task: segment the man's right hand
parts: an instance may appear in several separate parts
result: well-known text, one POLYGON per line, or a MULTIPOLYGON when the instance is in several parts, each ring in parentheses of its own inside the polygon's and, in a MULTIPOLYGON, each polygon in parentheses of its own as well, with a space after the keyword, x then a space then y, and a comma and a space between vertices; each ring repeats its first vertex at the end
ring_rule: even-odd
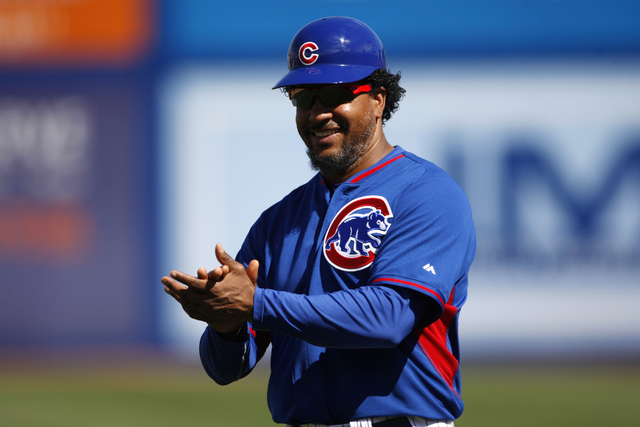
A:
POLYGON ((224 337, 237 336, 244 323, 253 319, 253 298, 257 281, 259 262, 253 259, 246 269, 243 264, 236 261, 225 252, 219 243, 216 247, 216 256, 221 266, 207 273, 205 268, 198 269, 196 277, 172 270, 170 277, 163 277, 161 281, 165 286, 165 291, 180 303, 185 311, 190 317, 207 323, 224 337))

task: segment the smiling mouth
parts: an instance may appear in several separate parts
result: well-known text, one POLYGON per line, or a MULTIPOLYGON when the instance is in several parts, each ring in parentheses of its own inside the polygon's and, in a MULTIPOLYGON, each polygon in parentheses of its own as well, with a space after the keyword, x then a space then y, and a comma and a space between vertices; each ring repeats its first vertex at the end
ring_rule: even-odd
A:
POLYGON ((311 133, 317 137, 322 138, 341 132, 340 131, 339 129, 330 129, 328 130, 323 130, 311 131, 311 133))

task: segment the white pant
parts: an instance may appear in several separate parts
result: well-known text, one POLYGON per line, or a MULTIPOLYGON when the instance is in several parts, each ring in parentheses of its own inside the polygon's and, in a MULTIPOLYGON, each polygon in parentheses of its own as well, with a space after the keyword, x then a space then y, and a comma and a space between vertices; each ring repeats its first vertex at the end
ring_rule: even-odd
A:
MULTIPOLYGON (((313 423, 305 424, 301 424, 300 427, 372 427, 373 424, 388 420, 390 417, 376 417, 367 419, 355 421, 346 424, 332 425, 317 424, 313 423)), ((415 416, 407 416, 408 419, 412 427, 454 427, 454 421, 433 420, 415 416)))

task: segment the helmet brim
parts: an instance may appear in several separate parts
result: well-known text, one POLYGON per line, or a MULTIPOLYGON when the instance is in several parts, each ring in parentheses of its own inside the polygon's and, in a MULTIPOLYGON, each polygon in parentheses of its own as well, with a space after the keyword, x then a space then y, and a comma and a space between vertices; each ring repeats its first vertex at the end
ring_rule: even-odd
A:
POLYGON ((293 69, 288 72, 272 89, 289 86, 325 84, 337 84, 357 82, 369 76, 380 67, 357 65, 340 65, 332 64, 330 65, 318 65, 293 69))

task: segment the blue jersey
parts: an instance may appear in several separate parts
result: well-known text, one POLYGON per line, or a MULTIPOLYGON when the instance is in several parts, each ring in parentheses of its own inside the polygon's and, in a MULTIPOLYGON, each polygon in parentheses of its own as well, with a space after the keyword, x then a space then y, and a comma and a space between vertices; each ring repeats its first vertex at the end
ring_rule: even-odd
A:
POLYGON ((255 258, 260 262, 258 285, 254 299, 254 320, 248 327, 249 339, 242 343, 224 341, 209 327, 202 336, 200 349, 203 366, 213 379, 222 384, 237 380, 250 372, 270 344, 272 349, 268 402, 274 421, 281 423, 310 423, 337 424, 370 417, 414 415, 433 419, 452 420, 460 416, 464 406, 460 396, 458 316, 467 296, 468 274, 476 249, 475 230, 468 201, 463 191, 452 178, 433 164, 397 147, 375 165, 334 188, 328 188, 319 174, 263 213, 250 231, 237 259, 246 265, 255 258), (428 325, 421 324, 421 301, 431 299, 430 307, 439 307, 438 320, 428 325))

